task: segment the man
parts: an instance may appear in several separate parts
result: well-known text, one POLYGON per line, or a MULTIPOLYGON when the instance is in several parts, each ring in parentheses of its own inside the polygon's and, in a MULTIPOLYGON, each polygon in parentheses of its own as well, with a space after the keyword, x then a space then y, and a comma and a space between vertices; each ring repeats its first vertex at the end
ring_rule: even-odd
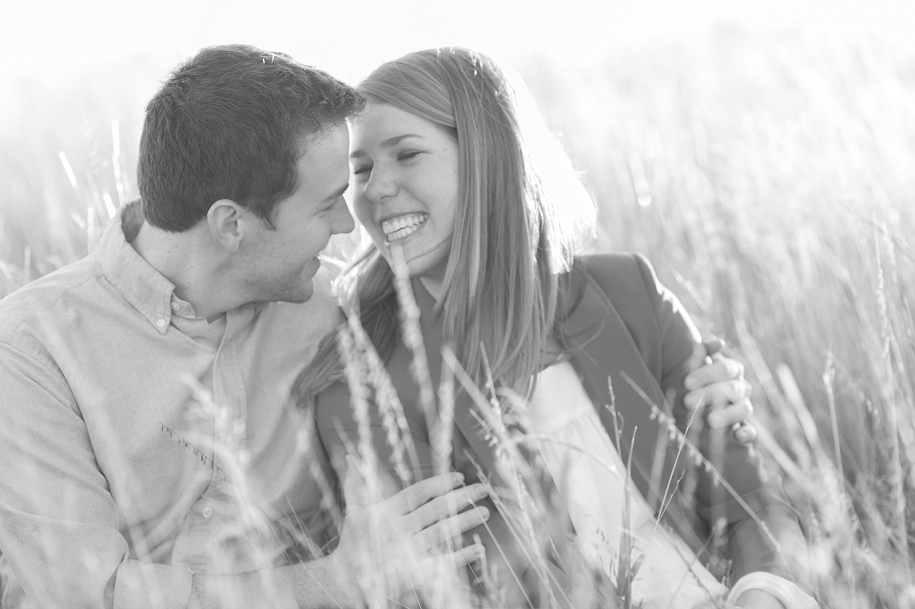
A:
POLYGON ((483 495, 479 487, 459 488, 457 478, 445 476, 418 485, 380 505, 365 505, 353 496, 354 481, 348 481, 350 508, 335 550, 322 556, 329 526, 327 459, 315 440, 312 421, 298 414, 289 390, 320 340, 336 323, 334 303, 327 293, 313 294, 320 253, 332 235, 352 231, 354 224, 342 197, 348 182, 346 119, 360 110, 363 102, 355 91, 326 74, 281 56, 243 45, 205 49, 173 73, 147 107, 137 172, 142 204, 127 207, 108 227, 95 253, 30 285, 0 302, 0 542, 3 607, 178 607, 233 606, 350 606, 360 604, 355 566, 368 559, 367 568, 412 549, 422 558, 461 565, 480 557, 476 546, 449 556, 441 542, 486 520, 485 510, 452 515, 483 495), (371 531, 382 538, 384 553, 368 542, 367 528, 381 517, 386 524, 371 531))

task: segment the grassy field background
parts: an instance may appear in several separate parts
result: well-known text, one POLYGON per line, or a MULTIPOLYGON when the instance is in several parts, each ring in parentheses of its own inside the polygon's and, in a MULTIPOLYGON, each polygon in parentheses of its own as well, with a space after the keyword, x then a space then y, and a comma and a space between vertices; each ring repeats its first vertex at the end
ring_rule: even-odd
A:
POLYGON ((915 55, 874 39, 795 31, 761 36, 734 29, 718 31, 706 44, 635 50, 607 61, 600 69, 578 72, 553 69, 543 57, 527 66, 527 81, 584 173, 584 180, 600 205, 602 248, 643 251, 705 329, 723 335, 748 367, 764 443, 793 493, 807 497, 815 509, 812 531, 819 540, 821 581, 829 607, 912 606, 912 559, 915 507, 913 415, 915 411, 915 249, 911 237, 915 228, 915 55))
MULTIPOLYGON (((515 64, 579 169, 601 212, 597 248, 646 253, 664 282, 676 292, 704 330, 722 335, 747 367, 761 431, 760 443, 795 498, 810 506, 809 529, 814 540, 824 607, 914 607, 915 471, 915 87, 915 52, 873 37, 797 30, 764 34, 724 28, 700 42, 633 47, 584 66, 555 62, 546 52, 515 64)), ((115 208, 135 196, 135 160, 143 107, 169 67, 150 62, 134 62, 51 85, 20 78, 0 120, 0 296, 87 253, 115 208)), ((343 255, 351 240, 336 248, 343 255)))

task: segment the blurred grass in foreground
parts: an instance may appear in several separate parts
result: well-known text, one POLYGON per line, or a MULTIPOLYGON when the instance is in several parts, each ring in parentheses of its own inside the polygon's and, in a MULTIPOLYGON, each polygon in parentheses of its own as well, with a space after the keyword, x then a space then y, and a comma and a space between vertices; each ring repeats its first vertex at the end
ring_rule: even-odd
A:
MULTIPOLYGON (((598 247, 644 252, 703 329, 723 335, 747 367, 762 432, 760 443, 793 496, 812 507, 808 525, 814 539, 824 607, 915 607, 912 564, 915 527, 915 242, 915 54, 867 37, 801 32, 758 34, 724 29, 703 43, 646 47, 619 53, 597 66, 573 69, 541 57, 517 65, 552 127, 558 131, 598 203, 601 216, 598 247)), ((137 195, 132 185, 141 112, 161 74, 149 67, 76 85, 67 103, 46 99, 46 90, 24 86, 20 111, 7 119, 0 146, 0 296, 87 253, 116 205, 137 195)))

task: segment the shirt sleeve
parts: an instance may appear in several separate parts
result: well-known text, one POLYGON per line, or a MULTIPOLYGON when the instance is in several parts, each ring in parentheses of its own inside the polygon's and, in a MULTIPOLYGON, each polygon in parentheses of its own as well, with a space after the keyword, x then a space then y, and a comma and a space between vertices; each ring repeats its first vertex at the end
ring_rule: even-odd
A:
MULTIPOLYGON (((10 581, 4 583, 6 599, 20 599, 3 607, 186 607, 190 598, 192 578, 187 570, 141 562, 131 555, 129 543, 119 529, 119 513, 106 480, 96 463, 92 444, 81 413, 63 379, 51 360, 43 361, 38 350, 31 354, 5 343, 0 345, 0 419, 0 551, 9 565, 10 581)), ((137 531, 131 543, 142 553, 143 540, 137 531)))

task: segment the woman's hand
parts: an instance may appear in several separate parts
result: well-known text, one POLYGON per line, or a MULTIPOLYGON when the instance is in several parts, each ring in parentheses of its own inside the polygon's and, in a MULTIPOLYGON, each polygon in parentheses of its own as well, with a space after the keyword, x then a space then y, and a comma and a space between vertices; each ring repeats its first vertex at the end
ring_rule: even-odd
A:
POLYGON ((739 361, 723 356, 720 352, 724 345, 723 341, 713 336, 697 346, 689 363, 690 372, 683 382, 689 391, 684 398, 684 404, 690 411, 706 407, 710 410, 706 419, 711 428, 720 429, 737 424, 734 434, 740 442, 750 443, 756 440, 756 429, 748 420, 753 410, 749 397, 751 392, 751 385, 743 378, 744 368, 739 361))

